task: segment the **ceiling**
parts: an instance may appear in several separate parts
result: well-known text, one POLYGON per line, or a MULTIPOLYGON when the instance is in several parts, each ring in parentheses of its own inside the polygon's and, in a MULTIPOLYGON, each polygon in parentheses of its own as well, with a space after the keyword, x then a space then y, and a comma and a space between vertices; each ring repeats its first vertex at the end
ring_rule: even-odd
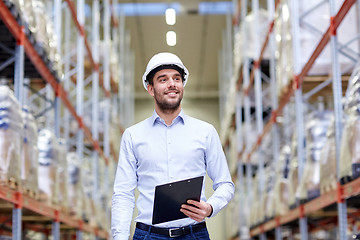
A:
MULTIPOLYGON (((189 71, 189 80, 186 86, 185 95, 188 98, 218 98, 218 58, 219 52, 222 47, 222 37, 226 27, 226 15, 201 15, 197 13, 197 8, 200 1, 196 0, 183 0, 177 2, 181 4, 182 13, 177 13, 176 20, 176 24, 170 27, 166 24, 164 15, 150 16, 127 16, 125 19, 125 28, 129 32, 131 40, 131 48, 134 52, 135 58, 135 94, 136 98, 144 98, 149 96, 142 85, 141 79, 146 67, 147 63, 152 56, 157 53, 166 51, 171 52, 179 56, 189 71), (168 30, 176 31, 177 37, 177 44, 170 48, 166 43, 165 35, 168 30)), ((119 0, 118 3, 147 3, 154 2, 173 3, 170 1, 151 1, 147 0, 129 1, 125 1, 119 0)))

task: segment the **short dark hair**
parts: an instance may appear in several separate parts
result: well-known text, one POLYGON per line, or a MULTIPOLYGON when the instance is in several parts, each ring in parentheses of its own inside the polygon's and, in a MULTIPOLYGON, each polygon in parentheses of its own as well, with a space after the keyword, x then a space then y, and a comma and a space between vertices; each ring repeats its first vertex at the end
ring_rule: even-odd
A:
POLYGON ((151 71, 149 73, 146 77, 146 82, 147 80, 148 84, 153 85, 153 78, 155 74, 159 71, 163 70, 164 69, 173 69, 179 72, 182 78, 182 81, 184 81, 185 77, 185 73, 183 69, 180 67, 174 64, 165 64, 167 65, 162 65, 155 68, 151 71))

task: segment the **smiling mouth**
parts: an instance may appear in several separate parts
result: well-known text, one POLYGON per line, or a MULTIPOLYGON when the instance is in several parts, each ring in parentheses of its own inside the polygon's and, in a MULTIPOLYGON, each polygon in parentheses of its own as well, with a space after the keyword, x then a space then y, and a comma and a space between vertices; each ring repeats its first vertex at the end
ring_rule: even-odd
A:
POLYGON ((173 96, 177 95, 179 93, 177 92, 169 92, 167 93, 166 94, 166 95, 173 96))

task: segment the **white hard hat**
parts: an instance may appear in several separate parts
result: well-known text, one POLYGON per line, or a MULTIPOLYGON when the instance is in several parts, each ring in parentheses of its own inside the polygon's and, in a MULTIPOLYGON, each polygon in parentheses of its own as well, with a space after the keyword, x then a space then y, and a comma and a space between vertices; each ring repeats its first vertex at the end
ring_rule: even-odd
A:
POLYGON ((144 74, 143 75, 142 79, 144 88, 147 90, 148 82, 147 78, 150 72, 155 69, 161 66, 168 66, 174 65, 178 67, 184 71, 183 78, 183 86, 185 86, 189 75, 189 73, 187 69, 183 64, 179 57, 174 54, 166 52, 162 52, 164 53, 159 53, 153 56, 149 61, 144 74))

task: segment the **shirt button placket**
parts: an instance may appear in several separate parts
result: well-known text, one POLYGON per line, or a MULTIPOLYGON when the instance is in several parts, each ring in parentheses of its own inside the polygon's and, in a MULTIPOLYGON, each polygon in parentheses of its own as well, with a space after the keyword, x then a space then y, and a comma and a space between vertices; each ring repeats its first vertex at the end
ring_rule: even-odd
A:
POLYGON ((171 143, 172 145, 171 138, 171 127, 168 127, 167 132, 167 146, 168 152, 167 150, 168 154, 168 172, 170 180, 173 180, 174 176, 173 177, 173 172, 172 170, 174 166, 173 167, 172 154, 171 149, 172 151, 171 143))

